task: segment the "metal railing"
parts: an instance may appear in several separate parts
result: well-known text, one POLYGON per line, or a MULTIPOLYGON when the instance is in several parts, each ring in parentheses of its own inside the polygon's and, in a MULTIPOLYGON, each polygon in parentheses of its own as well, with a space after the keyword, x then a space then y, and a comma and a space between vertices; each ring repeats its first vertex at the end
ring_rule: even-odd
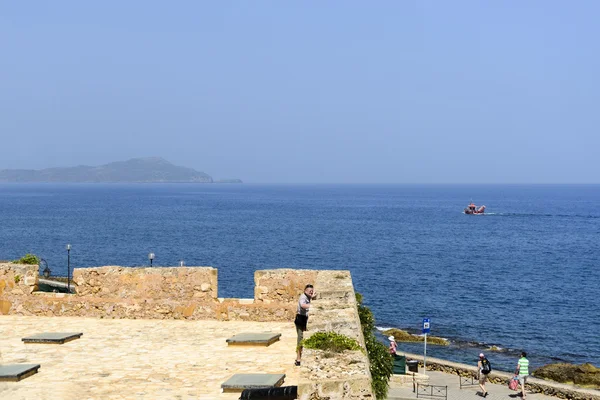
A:
POLYGON ((468 377, 462 376, 459 375, 459 386, 461 390, 464 387, 468 387, 478 385, 478 381, 476 376, 472 376, 468 377))
POLYGON ((447 386, 435 385, 416 383, 416 397, 427 398, 442 398, 447 400, 447 386))

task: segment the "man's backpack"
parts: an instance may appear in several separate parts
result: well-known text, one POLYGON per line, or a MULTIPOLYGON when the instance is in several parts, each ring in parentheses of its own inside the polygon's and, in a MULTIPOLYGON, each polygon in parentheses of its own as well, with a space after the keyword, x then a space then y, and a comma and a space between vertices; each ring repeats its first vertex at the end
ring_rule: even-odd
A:
POLYGON ((492 370, 491 364, 487 358, 484 358, 482 361, 482 373, 486 375, 490 373, 492 370))

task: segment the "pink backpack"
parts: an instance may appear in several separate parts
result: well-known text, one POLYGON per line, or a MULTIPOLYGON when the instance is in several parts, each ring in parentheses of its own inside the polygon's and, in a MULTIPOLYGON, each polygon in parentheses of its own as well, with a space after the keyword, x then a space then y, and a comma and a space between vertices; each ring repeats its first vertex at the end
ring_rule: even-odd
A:
POLYGON ((518 379, 515 375, 515 377, 511 378, 508 383, 509 389, 514 390, 516 391, 518 387, 518 379))

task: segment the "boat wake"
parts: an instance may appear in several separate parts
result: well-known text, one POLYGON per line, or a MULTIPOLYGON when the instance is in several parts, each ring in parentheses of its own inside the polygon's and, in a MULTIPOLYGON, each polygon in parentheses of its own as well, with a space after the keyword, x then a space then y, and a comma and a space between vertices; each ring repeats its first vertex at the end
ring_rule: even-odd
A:
POLYGON ((594 215, 572 214, 550 214, 528 213, 511 213, 513 212, 507 213, 500 212, 496 213, 486 213, 481 215, 495 216, 510 217, 526 217, 549 218, 566 218, 589 219, 600 219, 600 215, 594 215))

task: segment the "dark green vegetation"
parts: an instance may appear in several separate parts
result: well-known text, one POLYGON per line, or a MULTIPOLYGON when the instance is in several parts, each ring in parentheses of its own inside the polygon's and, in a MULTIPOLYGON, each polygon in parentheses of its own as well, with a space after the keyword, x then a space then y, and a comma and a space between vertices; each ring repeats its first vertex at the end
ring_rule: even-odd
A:
POLYGON ((303 341, 303 346, 307 348, 321 350, 338 353, 348 350, 361 350, 360 344, 354 340, 344 335, 333 332, 316 332, 309 338, 303 341))
POLYGON ((39 257, 33 254, 28 254, 17 260, 12 261, 13 263, 20 264, 35 265, 39 265, 40 261, 39 257))
POLYGON ((372 389, 377 399, 386 399, 389 387, 389 379, 393 372, 393 359, 389 352, 387 347, 377 340, 374 334, 375 326, 375 319, 370 309, 362 304, 362 295, 356 292, 356 298, 358 305, 358 311, 365 342, 370 363, 370 370, 372 377, 372 389))
MULTIPOLYGON (((423 342, 425 337, 411 334, 409 332, 402 330, 393 328, 382 332, 387 336, 393 336, 397 342, 423 342)), ((441 345, 445 346, 449 345, 448 340, 438 337, 427 335, 427 343, 433 345, 441 345)))
POLYGON ((546 365, 537 369, 532 372, 532 375, 538 378, 546 379, 567 384, 573 384, 589 388, 600 389, 600 369, 591 364, 587 363, 580 365, 561 363, 546 365))
MULTIPOLYGON (((0 170, 0 182, 181 182, 212 183, 213 179, 208 175, 190 168, 177 166, 159 157, 150 157, 146 158, 137 158, 126 161, 115 162, 99 166, 81 166, 62 168, 53 168, 38 170, 0 170)), ((221 182, 241 183, 240 180, 232 179, 221 182)))

